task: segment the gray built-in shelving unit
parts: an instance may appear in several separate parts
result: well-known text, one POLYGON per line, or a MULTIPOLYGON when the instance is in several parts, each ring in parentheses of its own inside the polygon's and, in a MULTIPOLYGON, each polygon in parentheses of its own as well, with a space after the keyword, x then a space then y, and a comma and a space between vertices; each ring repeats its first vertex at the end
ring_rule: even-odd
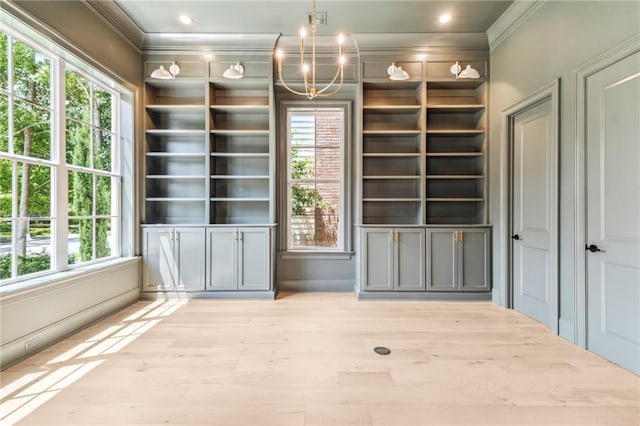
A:
MULTIPOLYGON (((215 62, 182 60, 183 71, 173 80, 144 79, 145 122, 143 242, 144 270, 143 291, 147 293, 181 291, 202 293, 204 297, 240 297, 238 291, 254 297, 273 297, 274 221, 274 166, 273 89, 270 57, 245 58, 245 78, 241 80, 228 80, 221 77, 223 69, 238 61, 236 57, 225 60, 221 54, 215 62)), ((147 74, 161 62, 147 62, 147 74)))
POLYGON ((486 174, 488 90, 486 58, 468 61, 482 74, 479 79, 457 79, 448 70, 455 61, 451 55, 441 55, 443 59, 409 60, 403 62, 388 56, 364 56, 361 60, 361 125, 359 209, 359 297, 364 298, 412 297, 443 298, 486 298, 490 288, 490 229, 487 223, 486 174), (411 75, 407 81, 389 81, 386 71, 393 59, 411 75))
POLYGON ((485 78, 474 80, 456 80, 441 73, 442 64, 433 64, 435 77, 429 77, 430 64, 426 64, 427 76, 421 74, 406 81, 390 81, 382 77, 364 78, 362 85, 362 225, 390 224, 405 225, 436 224, 441 225, 484 224, 486 204, 485 154, 487 85, 485 78))

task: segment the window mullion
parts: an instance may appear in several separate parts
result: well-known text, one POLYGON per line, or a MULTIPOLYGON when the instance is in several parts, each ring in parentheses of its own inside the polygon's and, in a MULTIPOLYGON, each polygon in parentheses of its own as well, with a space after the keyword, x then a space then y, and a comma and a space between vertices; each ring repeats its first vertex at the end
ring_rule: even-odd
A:
MULTIPOLYGON (((8 33, 7 42, 7 52, 8 50, 7 67, 8 111, 8 153, 13 154, 14 150, 14 107, 13 84, 14 65, 13 62, 13 37, 8 33)), ((11 188, 12 192, 11 223, 11 243, 12 253, 17 254, 17 227, 16 218, 18 213, 17 180, 17 162, 12 159, 12 175, 11 188)), ((11 260, 11 278, 17 277, 17 268, 18 260, 15 254, 11 260)))
POLYGON ((68 268, 68 173, 66 165, 66 116, 65 101, 66 97, 65 62, 56 58, 53 68, 53 79, 54 83, 53 94, 53 115, 55 122, 53 128, 52 143, 53 149, 52 158, 56 164, 53 176, 52 188, 53 194, 51 194, 55 219, 52 235, 53 241, 53 254, 52 265, 53 269, 60 270, 68 268))

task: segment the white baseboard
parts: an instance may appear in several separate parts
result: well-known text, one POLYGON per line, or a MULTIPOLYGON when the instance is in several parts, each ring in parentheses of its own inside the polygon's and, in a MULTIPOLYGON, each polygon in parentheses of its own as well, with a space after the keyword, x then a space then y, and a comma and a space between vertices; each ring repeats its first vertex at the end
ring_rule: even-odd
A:
POLYGON ((559 320, 559 336, 574 344, 576 343, 575 338, 575 329, 574 322, 561 317, 559 320))

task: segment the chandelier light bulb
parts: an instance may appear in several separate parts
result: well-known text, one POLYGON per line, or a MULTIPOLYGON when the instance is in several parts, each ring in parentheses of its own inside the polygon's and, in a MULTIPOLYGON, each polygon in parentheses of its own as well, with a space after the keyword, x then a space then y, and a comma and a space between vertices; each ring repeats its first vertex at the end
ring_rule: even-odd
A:
POLYGON ((306 74, 309 72, 309 68, 308 64, 304 63, 302 67, 302 71, 305 75, 306 74))
POLYGON ((306 29, 303 27, 302 27, 299 32, 299 36, 304 39, 306 36, 306 29))
POLYGON ((339 61, 340 64, 343 65, 346 63, 346 58, 344 56, 340 56, 339 61))
POLYGON ((450 13, 442 13, 444 14, 440 15, 439 20, 440 23, 447 23, 451 21, 451 17, 452 18, 450 13))
POLYGON ((338 37, 338 43, 341 45, 345 44, 344 43, 344 36, 343 34, 339 34, 338 37))

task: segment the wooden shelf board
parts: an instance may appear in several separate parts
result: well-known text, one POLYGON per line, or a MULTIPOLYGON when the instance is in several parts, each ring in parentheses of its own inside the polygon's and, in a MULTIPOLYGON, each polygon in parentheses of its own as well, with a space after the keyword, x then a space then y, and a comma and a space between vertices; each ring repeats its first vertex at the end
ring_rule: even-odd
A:
POLYGON ((480 152, 446 152, 440 153, 427 153, 426 156, 429 157, 481 157, 485 155, 484 153, 480 152))
POLYGON ((206 157, 207 153, 175 153, 163 152, 165 153, 159 152, 147 152, 146 155, 148 157, 170 157, 168 158, 177 157, 206 157))
POLYGON ((203 202, 207 200, 204 198, 198 198, 178 197, 150 197, 146 198, 147 202, 151 201, 158 202, 203 202))
POLYGON ((485 109, 485 105, 481 104, 427 104, 427 109, 437 111, 437 110, 448 111, 471 111, 476 112, 485 109))
POLYGON ((145 131, 147 134, 170 135, 202 135, 206 134, 206 130, 202 129, 187 130, 183 129, 149 129, 145 131))
POLYGON ((197 110, 204 111, 206 107, 204 103, 200 104, 154 104, 146 105, 146 110, 156 110, 160 111, 167 110, 197 110))
POLYGON ((427 203, 428 202, 480 202, 484 201, 484 198, 452 198, 446 197, 444 198, 426 198, 427 203))
POLYGON ((366 135, 419 135, 423 131, 415 129, 417 130, 363 130, 363 134, 366 135))
POLYGON ((189 180, 193 180, 206 179, 206 176, 196 175, 147 175, 146 178, 149 179, 174 179, 189 180))
POLYGON ((253 180, 262 179, 267 180, 271 177, 267 175, 211 175, 210 177, 211 179, 224 180, 244 180, 255 179, 253 180))
POLYGON ((412 158, 416 157, 420 157, 422 155, 419 153, 365 153, 364 152, 363 157, 374 157, 383 158, 387 157, 396 158, 401 157, 399 158, 405 157, 412 158))
POLYGON ((269 112, 269 105, 253 104, 247 105, 243 105, 228 104, 224 105, 211 105, 210 108, 212 110, 235 113, 243 113, 256 112, 260 113, 265 112, 269 112))
POLYGON ((391 180, 404 179, 408 180, 411 179, 420 179, 421 177, 422 176, 410 175, 366 175, 361 177, 364 179, 379 179, 377 180, 387 179, 391 180))
POLYGON ((419 198, 363 198, 363 202, 419 202, 422 200, 419 198))
POLYGON ((484 130, 480 129, 427 129, 426 133, 436 135, 475 135, 484 134, 485 132, 484 130))
POLYGON ((385 111, 392 112, 400 112, 405 111, 416 112, 421 110, 422 106, 417 104, 405 105, 380 104, 371 104, 369 105, 363 105, 363 109, 366 110, 385 112, 385 111))
POLYGON ((214 152, 210 154, 211 157, 215 157, 238 158, 252 158, 250 157, 259 158, 264 158, 269 157, 269 153, 220 153, 214 152))
POLYGON ((268 135, 270 131, 268 129, 252 130, 230 129, 215 129, 210 131, 211 134, 230 135, 268 135))
POLYGON ((269 202, 270 200, 269 198, 259 197, 211 197, 209 201, 216 202, 269 202))
POLYGON ((413 179, 420 179, 420 176, 411 175, 411 176, 396 175, 390 176, 382 176, 368 175, 366 176, 362 176, 363 181, 364 180, 371 180, 375 179, 380 180, 391 180, 404 179, 408 180, 413 179))
POLYGON ((427 175, 426 178, 429 179, 484 179, 484 175, 427 175))

